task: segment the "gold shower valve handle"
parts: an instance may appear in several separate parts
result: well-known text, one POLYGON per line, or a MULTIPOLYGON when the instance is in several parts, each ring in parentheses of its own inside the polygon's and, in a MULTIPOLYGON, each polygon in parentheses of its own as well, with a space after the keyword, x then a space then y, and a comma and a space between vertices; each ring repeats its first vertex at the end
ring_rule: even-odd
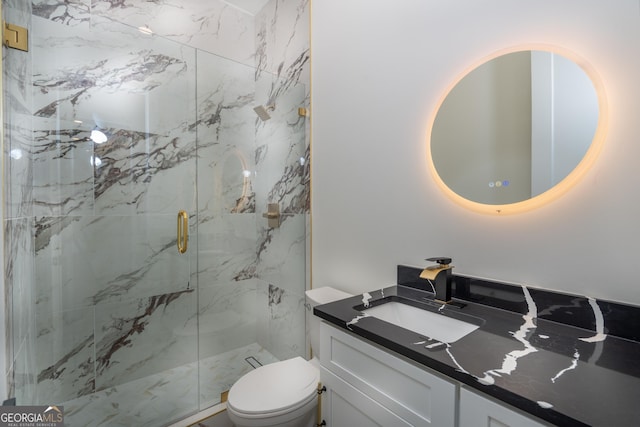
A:
POLYGON ((186 211, 180 210, 177 216, 177 245, 179 253, 183 254, 187 251, 188 247, 188 215, 186 211))
POLYGON ((278 203, 269 203, 268 205, 267 212, 262 214, 263 217, 268 219, 268 228, 278 228, 280 225, 280 217, 281 217, 279 205, 278 203))

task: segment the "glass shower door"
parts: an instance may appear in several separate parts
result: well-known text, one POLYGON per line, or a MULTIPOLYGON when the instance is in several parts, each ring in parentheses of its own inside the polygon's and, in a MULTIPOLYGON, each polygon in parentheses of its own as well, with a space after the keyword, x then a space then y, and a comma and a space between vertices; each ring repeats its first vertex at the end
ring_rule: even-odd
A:
POLYGON ((261 12, 251 16, 225 2, 186 2, 181 9, 165 2, 91 2, 3 0, 12 10, 11 21, 30 28, 30 53, 4 53, 12 65, 4 70, 11 83, 4 100, 9 109, 5 155, 5 281, 9 303, 7 353, 11 358, 9 391, 19 404, 64 405, 67 426, 164 426, 219 402, 222 394, 243 374, 260 365, 306 353, 304 321, 309 203, 309 148, 305 117, 297 109, 308 104, 308 54, 306 20, 308 2, 267 2, 261 12), (282 214, 279 228, 270 227, 263 215, 271 203, 278 203, 282 214), (189 230, 188 251, 180 254, 178 225, 189 230), (265 123, 253 110, 261 104, 273 117, 265 123), (189 216, 189 227, 182 226, 181 210, 189 216), (223 25, 202 26, 194 22, 214 23, 219 16, 223 25))
POLYGON ((106 425, 159 426, 197 411, 197 287, 195 271, 195 238, 188 242, 188 250, 182 254, 177 245, 185 246, 187 230, 196 237, 196 134, 193 126, 195 114, 195 49, 96 16, 73 27, 33 15, 32 21, 33 99, 33 205, 35 228, 35 258, 36 378, 34 401, 20 404, 63 404, 69 426, 106 425), (178 212, 186 211, 191 224, 185 228, 178 212))

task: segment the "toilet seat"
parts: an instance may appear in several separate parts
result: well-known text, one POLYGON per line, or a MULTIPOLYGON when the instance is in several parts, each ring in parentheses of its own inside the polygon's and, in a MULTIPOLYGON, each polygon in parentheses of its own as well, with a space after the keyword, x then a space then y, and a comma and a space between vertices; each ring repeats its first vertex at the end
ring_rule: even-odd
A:
POLYGON ((237 415, 245 418, 274 417, 291 412, 308 404, 316 398, 317 387, 319 380, 319 370, 300 356, 290 359, 263 366, 245 375, 233 385, 229 392, 227 403, 227 407, 237 415))

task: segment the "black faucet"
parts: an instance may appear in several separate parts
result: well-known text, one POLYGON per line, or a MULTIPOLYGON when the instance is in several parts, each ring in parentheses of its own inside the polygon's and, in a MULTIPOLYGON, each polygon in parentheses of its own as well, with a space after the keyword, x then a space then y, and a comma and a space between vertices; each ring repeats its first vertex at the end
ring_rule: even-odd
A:
POLYGON ((435 290, 435 300, 447 304, 451 302, 452 288, 452 265, 450 265, 452 259, 447 257, 432 257, 425 260, 435 262, 438 264, 426 268, 420 273, 420 278, 429 280, 435 290))

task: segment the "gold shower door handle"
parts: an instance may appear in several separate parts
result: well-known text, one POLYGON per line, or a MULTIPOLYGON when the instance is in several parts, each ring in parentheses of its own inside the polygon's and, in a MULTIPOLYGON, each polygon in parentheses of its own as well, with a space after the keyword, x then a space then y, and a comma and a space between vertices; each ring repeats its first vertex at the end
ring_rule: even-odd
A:
POLYGON ((179 253, 183 254, 187 251, 188 245, 188 215, 186 211, 180 210, 177 216, 177 245, 179 253))

